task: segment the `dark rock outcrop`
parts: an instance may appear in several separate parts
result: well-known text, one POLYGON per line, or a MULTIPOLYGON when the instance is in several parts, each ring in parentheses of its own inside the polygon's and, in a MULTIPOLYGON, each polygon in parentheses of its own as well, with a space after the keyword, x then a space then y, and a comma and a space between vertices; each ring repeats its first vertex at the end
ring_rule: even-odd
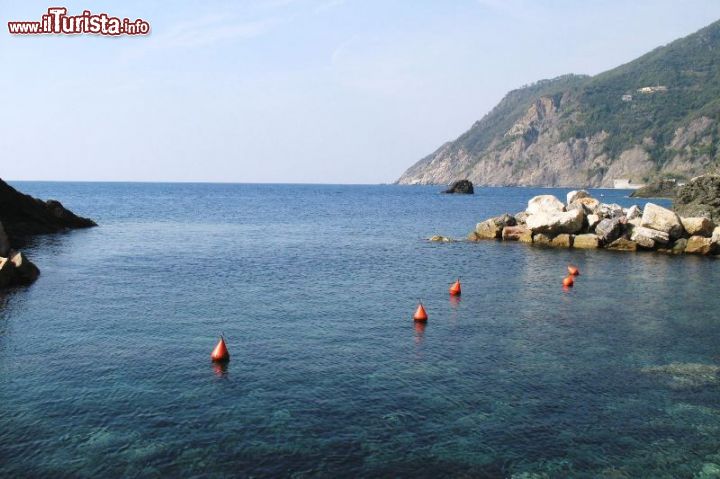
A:
POLYGON ((29 236, 40 234, 56 233, 67 229, 86 228, 98 225, 90 219, 80 217, 63 207, 60 202, 53 200, 44 201, 19 192, 5 182, 0 179, 0 221, 3 225, 12 245, 16 246, 29 236))
POLYGON ((662 180, 655 181, 633 191, 630 196, 632 197, 647 198, 673 198, 676 196, 677 182, 673 179, 660 179, 662 180))
POLYGON ((14 275, 15 283, 20 284, 31 284, 39 277, 40 272, 36 265, 29 261, 23 253, 14 251, 10 258, 15 270, 14 275))
POLYGON ((11 249, 10 241, 6 234, 2 225, 0 222, 0 257, 7 257, 11 249))
POLYGON ((448 189, 443 191, 442 193, 449 194, 474 194, 474 190, 473 183, 466 179, 453 182, 448 189))
POLYGON ((65 208, 60 202, 53 200, 43 201, 21 193, 0 179, 0 288, 31 284, 39 277, 40 271, 24 254, 14 249, 22 245, 29 236, 40 234, 56 233, 67 229, 84 228, 97 226, 95 222, 89 219, 80 217, 65 208))
POLYGON ((720 223, 720 175, 704 175, 692 179, 686 184, 678 188, 677 196, 674 202, 674 208, 677 213, 684 217, 698 217, 703 216, 711 219, 716 223, 720 223))

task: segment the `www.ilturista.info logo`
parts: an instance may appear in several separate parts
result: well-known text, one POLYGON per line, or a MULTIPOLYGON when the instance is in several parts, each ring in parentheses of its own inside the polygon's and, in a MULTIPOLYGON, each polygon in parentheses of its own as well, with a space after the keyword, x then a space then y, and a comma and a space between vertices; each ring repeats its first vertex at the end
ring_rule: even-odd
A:
POLYGON ((8 21, 8 29, 11 34, 26 35, 49 34, 90 34, 116 36, 123 35, 147 35, 150 31, 150 24, 142 19, 131 20, 127 18, 119 18, 110 16, 105 13, 95 14, 86 9, 81 15, 67 16, 67 8, 61 7, 52 7, 47 9, 47 14, 43 15, 40 21, 8 21))

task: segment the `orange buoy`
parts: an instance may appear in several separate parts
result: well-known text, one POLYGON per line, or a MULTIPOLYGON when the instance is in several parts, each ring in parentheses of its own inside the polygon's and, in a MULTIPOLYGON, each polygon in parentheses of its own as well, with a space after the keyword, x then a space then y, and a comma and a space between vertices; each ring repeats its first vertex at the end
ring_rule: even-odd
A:
POLYGON ((413 317, 414 321, 418 321, 425 322, 428 320, 428 316, 426 311, 422 303, 419 303, 419 304, 415 313, 413 317))
POLYGON ((574 281, 571 275, 569 275, 563 279, 562 283, 564 287, 571 287, 574 285, 574 281))
POLYGON ((213 350, 211 354, 211 359, 213 362, 224 363, 230 361, 230 356, 224 340, 223 336, 221 336, 216 346, 213 350))
POLYGON ((568 271, 569 275, 573 276, 577 276, 581 273, 579 273, 579 269, 575 266, 571 265, 568 265, 568 271))
POLYGON ((460 296, 461 294, 461 286, 459 278, 451 285, 450 289, 449 287, 449 292, 451 296, 460 296))

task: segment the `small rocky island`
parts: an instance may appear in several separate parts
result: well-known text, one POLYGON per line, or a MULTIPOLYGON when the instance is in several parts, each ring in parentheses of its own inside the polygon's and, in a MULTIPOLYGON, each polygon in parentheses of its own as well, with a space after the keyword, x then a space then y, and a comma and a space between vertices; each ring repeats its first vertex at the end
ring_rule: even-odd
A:
MULTIPOLYGON (((643 211, 637 206, 626 208, 616 204, 605 204, 590 196, 586 190, 568 192, 565 204, 553 195, 540 195, 529 200, 527 209, 514 215, 505 214, 478 223, 467 239, 473 241, 487 239, 523 242, 538 245, 562 248, 594 249, 601 248, 620 251, 653 250, 673 254, 683 253, 705 255, 720 254, 720 227, 716 226, 711 209, 698 206, 692 211, 702 211, 704 215, 683 217, 671 210, 648 202, 643 211)), ((720 179, 711 176, 694 178, 688 186, 706 193, 720 179)))
POLYGON ((23 253, 17 250, 25 244, 30 236, 41 234, 57 233, 68 229, 93 227, 98 225, 94 221, 80 217, 63 207, 60 202, 53 200, 43 201, 21 193, 0 179, 0 288, 31 284, 38 278, 40 271, 23 253))
POLYGON ((447 194, 474 194, 474 188, 472 182, 466 179, 453 182, 447 190, 442 191, 442 193, 447 194))

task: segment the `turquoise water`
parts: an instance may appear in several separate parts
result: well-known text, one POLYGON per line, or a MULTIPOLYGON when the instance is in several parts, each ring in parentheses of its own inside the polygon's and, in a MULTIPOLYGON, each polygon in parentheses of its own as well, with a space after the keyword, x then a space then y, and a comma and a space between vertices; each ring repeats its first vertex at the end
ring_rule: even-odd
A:
MULTIPOLYGON (((439 195, 433 187, 363 186, 19 183, 17 187, 36 196, 60 198, 67 206, 98 221, 100 228, 39 238, 26 250, 42 269, 41 279, 29 288, 12 291, 0 300, 0 477, 711 477, 720 470, 720 329, 717 261, 705 258, 543 249, 497 242, 434 244, 421 239, 434 234, 465 236, 475 223, 491 215, 522 210, 530 196, 549 192, 564 196, 565 190, 487 188, 470 197, 439 195), (232 359, 225 369, 212 366, 208 357, 221 331, 226 335, 232 359), (583 272, 573 289, 565 293, 559 284, 570 261, 583 272), (420 297, 431 315, 426 328, 418 329, 410 319, 420 297), (446 288, 459 275, 464 283, 461 301, 451 302, 446 288)), ((623 191, 603 191, 605 201, 633 204, 623 191)))

